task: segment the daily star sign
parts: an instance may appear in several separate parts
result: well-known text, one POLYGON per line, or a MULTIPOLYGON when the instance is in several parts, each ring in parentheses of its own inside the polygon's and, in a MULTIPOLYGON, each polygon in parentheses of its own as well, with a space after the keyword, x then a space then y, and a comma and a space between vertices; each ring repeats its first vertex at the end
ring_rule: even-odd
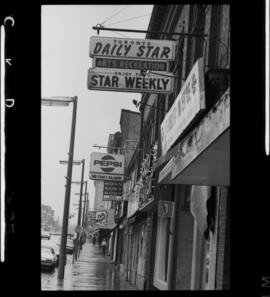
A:
MULTIPOLYGON (((137 67, 142 70, 143 61, 150 62, 145 64, 146 66, 150 63, 152 67, 154 61, 161 62, 174 60, 175 52, 175 42, 166 40, 158 40, 136 39, 122 38, 100 37, 92 36, 90 40, 90 57, 97 58, 114 58, 112 65, 116 64, 120 68, 122 64, 125 69, 90 68, 88 71, 88 89, 126 92, 147 93, 171 93, 173 89, 173 74, 166 72, 163 73, 159 72, 158 74, 152 73, 146 76, 142 75, 141 71, 137 70, 132 70, 137 67), (127 65, 132 65, 132 69, 127 69, 127 65), (117 64, 116 59, 122 59, 117 64), (140 66, 139 64, 135 61, 140 61, 140 66)), ((145 66, 145 70, 151 70, 149 67, 145 66)))
POLYGON ((110 154, 103 153, 93 152, 90 157, 90 169, 89 178, 95 180, 120 181, 124 180, 124 155, 110 154))

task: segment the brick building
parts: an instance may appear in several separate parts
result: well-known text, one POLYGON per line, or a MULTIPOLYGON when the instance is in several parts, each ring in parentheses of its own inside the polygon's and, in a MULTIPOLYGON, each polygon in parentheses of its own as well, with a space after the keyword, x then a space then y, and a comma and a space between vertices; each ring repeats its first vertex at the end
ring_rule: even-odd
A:
MULTIPOLYGON (((173 78, 173 90, 170 94, 152 93, 143 93, 139 105, 140 114, 122 109, 120 122, 121 130, 116 145, 116 136, 110 135, 108 145, 118 148, 107 152, 125 154, 125 177, 123 185, 123 202, 112 202, 111 207, 115 212, 115 225, 110 236, 110 255, 127 280, 142 290, 221 290, 230 288, 230 169, 229 165, 230 151, 230 5, 215 5, 187 4, 185 5, 154 5, 146 39, 174 40, 176 45, 174 60, 168 62, 168 72, 173 78)), ((146 73, 151 76, 151 71, 146 73)))
POLYGON ((154 5, 148 29, 146 39, 165 39, 177 41, 175 61, 170 62, 169 71, 175 76, 173 93, 167 95, 159 94, 143 94, 140 102, 141 122, 140 142, 137 150, 126 169, 135 177, 128 187, 128 198, 133 206, 127 222, 126 259, 130 259, 123 267, 127 280, 137 285, 138 289, 179 290, 230 289, 230 248, 229 244, 230 176, 229 164, 230 126, 230 94, 229 90, 230 66, 230 5, 154 5), (195 89, 199 89, 200 107, 195 113, 195 104, 189 94, 195 94, 195 89), (161 214, 164 206, 173 208, 171 213, 161 214))

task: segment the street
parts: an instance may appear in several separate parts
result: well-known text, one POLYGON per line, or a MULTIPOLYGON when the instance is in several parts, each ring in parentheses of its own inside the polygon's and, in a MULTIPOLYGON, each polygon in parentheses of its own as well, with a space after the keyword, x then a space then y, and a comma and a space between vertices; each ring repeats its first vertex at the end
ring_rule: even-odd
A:
MULTIPOLYGON (((67 263, 65 267, 65 276, 63 281, 58 281, 57 277, 58 273, 58 267, 52 272, 41 272, 41 290, 136 290, 136 288, 124 280, 120 277, 116 267, 109 258, 104 256, 101 249, 97 246, 93 246, 91 242, 86 242, 83 247, 77 260, 72 265, 73 255, 67 255, 67 263)), ((58 236, 51 236, 51 240, 44 240, 41 242, 53 243, 57 242, 58 236)))

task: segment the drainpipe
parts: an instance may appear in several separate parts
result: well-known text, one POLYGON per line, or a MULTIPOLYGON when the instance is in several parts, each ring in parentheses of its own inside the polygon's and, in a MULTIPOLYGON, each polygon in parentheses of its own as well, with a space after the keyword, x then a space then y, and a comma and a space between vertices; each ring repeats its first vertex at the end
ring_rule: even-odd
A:
POLYGON ((174 290, 175 277, 176 259, 176 255, 177 255, 175 251, 176 250, 177 238, 177 226, 178 222, 177 215, 179 207, 179 203, 180 195, 178 195, 180 191, 177 185, 174 185, 173 191, 174 201, 174 209, 173 218, 171 219, 170 226, 170 230, 172 234, 170 234, 169 241, 169 249, 168 262, 167 289, 170 290, 174 290))

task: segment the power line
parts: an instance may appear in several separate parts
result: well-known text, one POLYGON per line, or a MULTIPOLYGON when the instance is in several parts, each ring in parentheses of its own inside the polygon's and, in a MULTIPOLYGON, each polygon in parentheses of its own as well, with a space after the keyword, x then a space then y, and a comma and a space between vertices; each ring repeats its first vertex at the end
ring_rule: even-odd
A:
POLYGON ((125 22, 129 20, 131 20, 140 18, 151 15, 152 14, 146 14, 144 15, 143 15, 131 18, 119 21, 114 23, 108 24, 106 25, 108 26, 120 23, 125 22))
POLYGON ((125 9, 130 5, 126 5, 126 6, 116 13, 100 24, 101 25, 102 25, 106 22, 111 19, 125 9))

